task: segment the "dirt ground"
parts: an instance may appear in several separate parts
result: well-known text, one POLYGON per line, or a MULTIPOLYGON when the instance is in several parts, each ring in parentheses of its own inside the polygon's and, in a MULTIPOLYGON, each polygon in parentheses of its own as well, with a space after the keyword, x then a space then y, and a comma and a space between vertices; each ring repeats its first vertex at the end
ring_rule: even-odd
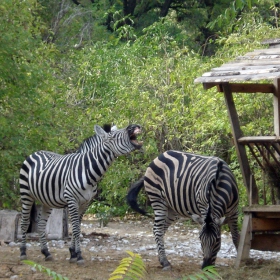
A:
MULTIPOLYGON (((38 264, 42 265, 71 280, 106 280, 110 278, 110 275, 119 264, 122 258, 127 257, 127 250, 140 254, 146 264, 147 274, 145 279, 150 280, 186 280, 188 275, 199 272, 202 259, 200 249, 200 243, 198 237, 198 231, 193 225, 189 225, 184 221, 180 221, 170 228, 166 235, 166 247, 168 258, 172 265, 172 270, 168 271, 163 271, 157 259, 156 248, 152 232, 152 221, 148 219, 136 220, 118 220, 110 221, 107 226, 101 228, 98 220, 89 218, 83 222, 82 227, 83 238, 82 241, 82 253, 86 263, 82 266, 68 262, 69 256, 68 245, 69 239, 49 242, 50 251, 55 260, 51 262, 46 262, 40 252, 38 241, 34 240, 29 240, 30 246, 27 251, 28 258, 38 264), (185 244, 186 240, 190 241, 190 247, 182 248, 181 244, 185 244), (179 254, 177 250, 181 250, 179 254)), ((236 255, 230 253, 226 256, 218 257, 216 263, 216 269, 222 279, 231 280, 246 279, 275 280, 280 278, 280 259, 269 260, 257 259, 252 259, 246 263, 242 263, 241 267, 237 270, 233 268, 236 255)), ((19 243, 13 244, 7 244, 1 241, 0 252, 0 280, 8 279, 33 280, 53 279, 52 278, 19 261, 19 243)), ((232 243, 230 237, 227 233, 223 233, 222 242, 224 237, 225 242, 232 243)))

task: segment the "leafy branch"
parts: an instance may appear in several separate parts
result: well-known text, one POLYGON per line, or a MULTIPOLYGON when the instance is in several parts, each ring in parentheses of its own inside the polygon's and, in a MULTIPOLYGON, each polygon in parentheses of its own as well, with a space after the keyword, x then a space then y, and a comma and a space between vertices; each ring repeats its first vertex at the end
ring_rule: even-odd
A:
POLYGON ((182 280, 207 280, 214 279, 212 280, 222 279, 221 277, 216 270, 214 266, 206 266, 201 272, 195 273, 195 274, 184 277, 182 280))
POLYGON ((147 274, 146 270, 145 265, 140 255, 132 252, 130 251, 126 251, 130 256, 121 260, 120 264, 114 271, 110 276, 109 280, 123 279, 126 280, 137 280, 144 279, 146 272, 147 274))
POLYGON ((22 262, 33 267, 37 270, 48 275, 48 276, 52 277, 53 280, 70 280, 66 277, 63 277, 62 275, 55 272, 48 268, 41 265, 35 263, 35 262, 28 260, 23 260, 22 262))

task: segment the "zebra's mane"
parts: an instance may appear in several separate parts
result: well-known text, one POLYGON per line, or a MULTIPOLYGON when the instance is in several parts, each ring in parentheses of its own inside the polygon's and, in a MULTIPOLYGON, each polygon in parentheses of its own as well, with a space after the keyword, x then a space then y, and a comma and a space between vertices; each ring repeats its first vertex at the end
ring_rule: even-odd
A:
POLYGON ((112 128, 110 124, 105 124, 104 123, 103 128, 107 134, 108 133, 111 132, 111 128, 112 128))
MULTIPOLYGON (((77 151, 78 152, 82 149, 84 145, 89 144, 94 140, 94 139, 100 137, 96 134, 94 134, 94 135, 87 138, 83 140, 83 141, 79 147, 77 151)), ((106 133, 108 133, 112 131, 116 130, 116 126, 111 126, 111 124, 105 124, 104 123, 103 128, 106 133)))

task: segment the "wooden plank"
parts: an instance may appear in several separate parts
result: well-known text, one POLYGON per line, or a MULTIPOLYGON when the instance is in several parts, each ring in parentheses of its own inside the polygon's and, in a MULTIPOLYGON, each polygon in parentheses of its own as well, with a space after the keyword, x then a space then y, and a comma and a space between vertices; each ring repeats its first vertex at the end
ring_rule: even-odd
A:
POLYGON ((242 133, 239 122, 238 116, 234 102, 233 97, 229 83, 223 83, 222 86, 225 98, 225 102, 227 107, 228 115, 230 120, 233 137, 235 145, 237 152, 238 159, 242 175, 244 181, 244 185, 246 186, 248 198, 252 196, 252 204, 258 204, 258 190, 256 185, 254 177, 251 182, 250 176, 252 172, 250 168, 248 158, 246 153, 245 146, 238 143, 238 139, 242 137, 242 133), (250 189, 252 187, 253 194, 250 194, 250 189), (250 187, 250 182, 253 186, 250 187))
POLYGON ((237 75, 227 76, 207 77, 200 77, 195 79, 195 83, 218 83, 234 81, 248 81, 267 80, 272 80, 280 77, 280 73, 278 72, 274 72, 276 73, 264 73, 252 75, 237 75))
POLYGON ((280 212, 254 212, 253 215, 256 218, 274 219, 279 219, 279 223, 280 221, 280 212))
MULTIPOLYGON (((253 232, 266 231, 280 231, 280 219, 274 218, 258 218, 252 217, 252 230, 253 232)), ((279 218, 280 216, 280 211, 279 213, 279 218)))
POLYGON ((248 84, 242 83, 234 83, 230 84, 232 92, 243 93, 272 93, 274 92, 274 88, 273 84, 265 84, 247 83, 248 84))
POLYGON ((243 60, 237 61, 239 60, 229 62, 222 65, 223 66, 232 67, 242 67, 257 66, 261 67, 266 66, 271 66, 269 67, 278 66, 280 65, 280 61, 279 59, 275 59, 276 60, 243 60))
POLYGON ((235 59, 235 60, 239 61, 240 60, 244 61, 245 60, 274 60, 280 59, 280 55, 278 54, 261 55, 251 55, 245 54, 244 56, 240 56, 235 59))
POLYGON ((245 136, 247 137, 242 137, 238 139, 238 143, 243 144, 241 145, 252 144, 250 143, 254 144, 259 143, 259 144, 266 143, 280 143, 280 137, 276 136, 245 136))
POLYGON ((237 256, 234 267, 237 268, 239 267, 242 260, 250 258, 249 257, 249 253, 251 246, 251 218, 250 214, 245 214, 244 216, 241 233, 240 232, 240 237, 238 249, 237 256))
POLYGON ((279 45, 280 41, 280 39, 279 38, 275 38, 273 39, 267 39, 261 42, 261 44, 268 44, 269 46, 274 45, 279 45))
POLYGON ((251 249, 254 249, 262 251, 280 251, 280 235, 278 234, 254 234, 251 243, 251 249))
POLYGON ((273 65, 275 66, 269 65, 259 65, 243 66, 239 64, 233 65, 227 64, 225 64, 219 67, 213 68, 212 67, 211 71, 231 71, 248 70, 259 70, 257 69, 263 70, 261 69, 265 70, 272 69, 270 70, 279 69, 280 67, 280 65, 273 65))
POLYGON ((239 71, 214 71, 210 72, 206 72, 201 76, 204 77, 212 77, 227 76, 232 76, 239 75, 242 73, 239 71))
POLYGON ((201 76, 204 77, 214 77, 227 76, 246 75, 254 75, 272 73, 280 73, 280 67, 275 68, 274 66, 274 68, 258 69, 260 68, 254 69, 243 70, 241 67, 239 70, 232 71, 234 70, 214 71, 206 72, 201 76))
POLYGON ((243 207, 242 209, 244 213, 262 212, 279 212, 280 214, 280 205, 253 205, 249 207, 243 207))

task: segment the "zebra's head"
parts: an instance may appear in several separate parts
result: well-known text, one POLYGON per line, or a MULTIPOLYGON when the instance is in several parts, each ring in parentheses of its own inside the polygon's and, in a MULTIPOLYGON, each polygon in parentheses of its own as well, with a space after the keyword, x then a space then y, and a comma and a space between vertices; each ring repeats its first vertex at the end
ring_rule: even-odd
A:
POLYGON ((98 136, 101 137, 103 142, 105 146, 111 150, 114 154, 116 156, 124 155, 142 147, 142 142, 138 142, 137 139, 137 135, 141 133, 141 126, 136 124, 133 124, 123 129, 111 129, 111 132, 107 133, 99 126, 95 124, 95 131, 98 136))
MULTIPOLYGON (((101 143, 102 139, 96 134, 84 140, 77 151, 79 153, 84 153, 89 151, 95 148, 96 147, 101 143)), ((104 124, 103 126, 103 130, 107 133, 114 131, 118 130, 117 129, 116 125, 113 124, 111 127, 111 124, 104 124)))
POLYGON ((202 268, 206 267, 210 265, 214 265, 216 260, 217 254, 220 249, 221 243, 221 226, 225 218, 224 217, 220 218, 212 218, 212 215, 208 212, 205 218, 197 215, 192 215, 193 220, 197 222, 202 225, 202 227, 199 236, 201 243, 202 250, 203 254, 203 259, 202 268))

